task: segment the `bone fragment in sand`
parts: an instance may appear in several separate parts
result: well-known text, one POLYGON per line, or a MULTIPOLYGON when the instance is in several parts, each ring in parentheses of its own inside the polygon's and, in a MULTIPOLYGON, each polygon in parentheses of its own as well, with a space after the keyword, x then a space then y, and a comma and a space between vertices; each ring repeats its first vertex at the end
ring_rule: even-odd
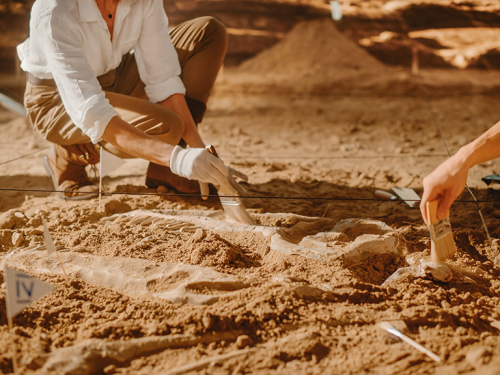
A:
MULTIPOLYGON (((168 300, 174 303, 184 303, 198 305, 209 305, 218 301, 221 294, 238 290, 248 286, 244 281, 236 277, 223 274, 209 268, 178 263, 159 263, 135 258, 103 257, 70 253, 62 253, 61 258, 69 278, 80 280, 96 286, 109 288, 121 293, 129 295, 145 295, 168 300)), ((62 275, 59 265, 54 259, 44 256, 43 252, 33 250, 20 252, 10 258, 8 264, 15 268, 23 270, 33 275, 62 275)))
POLYGON ((245 355, 255 351, 255 349, 244 349, 216 356, 212 356, 201 360, 194 363, 182 366, 174 369, 166 373, 166 375, 180 375, 194 371, 198 371, 210 366, 210 365, 220 363, 226 360, 237 357, 245 355))
MULTIPOLYGON (((314 235, 304 235, 298 244, 288 240, 283 232, 275 234, 271 240, 271 249, 289 255, 298 255, 313 259, 319 259, 326 260, 331 257, 340 257, 344 259, 344 263, 348 266, 360 263, 374 255, 386 253, 391 253, 398 256, 403 256, 406 252, 406 247, 404 242, 394 230, 383 222, 363 219, 346 219, 338 222, 331 231, 318 233, 314 235)), ((296 226, 291 228, 295 235, 300 237, 300 227, 296 226)))
POLYGON ((438 262, 423 262, 423 263, 412 265, 407 267, 400 268, 389 277, 381 286, 388 286, 396 282, 401 279, 407 275, 411 275, 418 278, 427 278, 431 279, 435 281, 444 282, 450 282, 453 278, 453 273, 449 266, 444 263, 438 262))
POLYGON ((82 375, 100 373, 107 365, 125 363, 139 357, 168 349, 174 349, 191 347, 201 343, 206 344, 223 340, 230 341, 236 340, 238 332, 223 332, 216 335, 197 336, 185 334, 177 334, 166 336, 157 336, 111 342, 99 339, 88 339, 73 346, 57 349, 50 353, 43 354, 31 360, 27 367, 34 370, 42 368, 42 372, 52 372, 64 375, 77 373, 82 375))

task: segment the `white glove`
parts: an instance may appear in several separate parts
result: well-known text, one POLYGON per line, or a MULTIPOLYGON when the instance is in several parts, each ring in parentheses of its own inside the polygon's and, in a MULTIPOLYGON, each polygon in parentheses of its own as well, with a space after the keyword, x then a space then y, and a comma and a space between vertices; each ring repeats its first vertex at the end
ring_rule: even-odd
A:
MULTIPOLYGON (((227 179, 232 187, 236 190, 239 194, 244 196, 248 194, 248 191, 236 181, 234 177, 237 177, 241 179, 246 182, 248 181, 248 176, 241 172, 228 166, 226 166, 228 172, 227 179)), ((208 199, 209 191, 209 187, 207 183, 199 181, 200 186, 201 196, 203 200, 208 199)), ((214 185, 219 191, 220 185, 214 185)))
POLYGON ((190 179, 212 184, 218 186, 218 185, 227 184, 227 178, 228 172, 222 160, 210 154, 209 152, 202 148, 195 148, 185 149, 179 146, 175 146, 170 159, 170 167, 172 172, 180 176, 190 179))

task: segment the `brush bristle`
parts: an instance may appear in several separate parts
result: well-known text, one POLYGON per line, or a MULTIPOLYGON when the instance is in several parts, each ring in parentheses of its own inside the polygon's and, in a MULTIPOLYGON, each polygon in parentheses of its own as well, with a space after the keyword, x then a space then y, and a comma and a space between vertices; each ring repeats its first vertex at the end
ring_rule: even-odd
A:
POLYGON ((441 238, 435 241, 431 239, 431 261, 438 262, 442 262, 447 260, 453 257, 457 252, 457 248, 453 238, 453 236, 451 232, 441 238))
POLYGON ((431 235, 431 261, 438 262, 442 262, 451 258, 456 254, 457 250, 453 237, 449 217, 449 212, 447 213, 447 217, 443 220, 439 221, 437 218, 438 204, 437 200, 426 203, 427 213, 427 218, 431 235))
POLYGON ((254 225, 256 224, 252 217, 248 214, 243 204, 230 205, 222 203, 223 208, 228 217, 237 222, 249 225, 254 225))

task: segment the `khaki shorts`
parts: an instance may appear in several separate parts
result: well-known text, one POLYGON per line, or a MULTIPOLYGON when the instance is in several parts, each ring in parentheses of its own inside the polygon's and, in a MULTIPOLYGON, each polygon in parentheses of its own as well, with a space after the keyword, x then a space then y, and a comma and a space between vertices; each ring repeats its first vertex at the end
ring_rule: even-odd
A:
MULTIPOLYGON (((227 49, 227 35, 224 26, 213 17, 202 17, 182 24, 173 29, 170 34, 180 62, 182 71, 181 77, 186 88, 186 98, 195 122, 201 122, 208 99, 227 49)), ((120 65, 115 69, 98 78, 108 100, 126 122, 163 141, 173 144, 180 142, 184 127, 181 118, 174 112, 160 105, 147 101, 143 83, 140 79, 134 54, 125 54, 120 65)), ((65 109, 55 84, 34 84, 28 81, 24 99, 28 120, 36 131, 45 139, 56 144, 67 145, 89 143, 90 139, 72 122, 65 109)), ((101 146, 122 157, 128 156, 110 145, 103 142, 101 146)))

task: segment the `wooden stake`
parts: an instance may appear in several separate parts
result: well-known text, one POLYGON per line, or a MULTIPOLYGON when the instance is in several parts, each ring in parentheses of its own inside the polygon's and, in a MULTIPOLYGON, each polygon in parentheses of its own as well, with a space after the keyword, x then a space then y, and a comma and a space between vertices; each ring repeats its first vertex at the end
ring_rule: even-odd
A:
POLYGON ((322 218, 325 217, 327 213, 331 206, 331 203, 328 203, 328 204, 322 216, 321 216, 322 218))
POLYGON ((64 275, 67 282, 69 281, 66 273, 61 259, 57 250, 56 249, 56 253, 62 269, 64 275))
POLYGON ((412 48, 412 74, 414 75, 418 75, 419 73, 419 51, 417 47, 413 45, 412 48))
POLYGON ((12 359, 14 374, 18 375, 17 355, 17 347, 15 339, 15 333, 13 327, 12 317, 8 317, 8 323, 9 329, 14 337, 13 340, 12 348, 13 352, 13 359, 12 359))

